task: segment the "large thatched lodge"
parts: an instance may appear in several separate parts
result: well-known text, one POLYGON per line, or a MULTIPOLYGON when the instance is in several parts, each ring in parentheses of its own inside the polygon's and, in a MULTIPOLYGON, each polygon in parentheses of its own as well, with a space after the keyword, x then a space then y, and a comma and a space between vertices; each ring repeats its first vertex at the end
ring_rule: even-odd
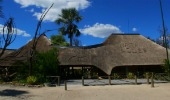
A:
MULTIPOLYGON (((165 48, 139 34, 111 34, 103 43, 89 46, 73 47, 65 47, 53 46, 58 48, 59 52, 58 59, 60 63, 60 70, 61 76, 70 76, 68 75, 75 73, 73 74, 77 74, 73 71, 78 69, 83 71, 86 70, 91 71, 95 71, 100 75, 110 75, 115 72, 118 73, 125 73, 130 72, 141 73, 151 71, 158 72, 162 72, 163 68, 162 67, 166 58, 166 52, 165 48)), ((18 60, 22 61, 26 61, 28 59, 30 50, 31 48, 32 41, 27 44, 19 49, 7 55, 0 60, 0 64, 1 68, 6 67, 13 66, 13 63, 17 61, 18 60)), ((52 46, 50 41, 49 40, 45 35, 41 35, 38 42, 37 46, 37 50, 40 52, 44 52, 49 50, 52 46)))

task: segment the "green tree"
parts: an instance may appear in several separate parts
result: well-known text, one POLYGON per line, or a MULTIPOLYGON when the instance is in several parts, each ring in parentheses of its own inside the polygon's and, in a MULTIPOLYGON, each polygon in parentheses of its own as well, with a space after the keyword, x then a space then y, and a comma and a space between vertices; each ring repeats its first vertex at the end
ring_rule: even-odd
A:
MULTIPOLYGON (((58 51, 55 47, 54 49, 52 49, 46 52, 41 53, 37 52, 35 54, 35 61, 33 61, 33 66, 34 66, 32 71, 32 75, 31 76, 32 76, 36 77, 38 82, 41 83, 42 83, 46 81, 46 76, 54 76, 59 75, 58 64, 59 66, 58 58, 57 60, 58 55, 58 51)), ((16 72, 17 72, 17 76, 16 79, 17 81, 21 81, 26 82, 26 80, 30 75, 28 74, 29 71, 28 66, 29 66, 29 62, 24 62, 26 63, 21 62, 17 62, 17 66, 19 64, 22 66, 18 67, 16 68, 18 68, 16 72)))
POLYGON ((65 46, 69 46, 69 45, 68 41, 67 43, 64 37, 62 36, 64 35, 52 35, 51 37, 51 41, 53 45, 65 46))
POLYGON ((60 13, 58 20, 57 18, 56 23, 60 25, 61 23, 62 25, 61 29, 60 27, 59 30, 62 35, 68 35, 68 37, 70 40, 70 46, 72 46, 72 43, 74 35, 77 37, 80 36, 80 31, 78 30, 78 26, 74 23, 77 23, 81 21, 82 20, 82 16, 80 16, 78 11, 74 8, 71 8, 67 9, 62 9, 61 14, 60 13))
POLYGON ((34 66, 34 73, 32 73, 36 76, 40 77, 40 78, 42 77, 43 79, 47 77, 45 76, 55 76, 59 74, 58 65, 59 63, 57 58, 58 54, 57 49, 52 49, 44 53, 37 53, 36 58, 36 60, 34 64, 35 68, 34 66))

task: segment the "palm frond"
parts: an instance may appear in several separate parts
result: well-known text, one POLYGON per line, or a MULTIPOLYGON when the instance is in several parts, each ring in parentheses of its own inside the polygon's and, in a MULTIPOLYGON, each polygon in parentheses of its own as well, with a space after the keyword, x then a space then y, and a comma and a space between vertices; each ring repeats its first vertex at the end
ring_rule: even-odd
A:
MULTIPOLYGON (((64 35, 68 35, 68 38, 70 38, 70 43, 71 41, 72 43, 72 39, 74 35, 76 36, 80 36, 80 31, 78 29, 77 25, 73 23, 77 23, 82 20, 82 16, 80 16, 78 11, 74 8, 68 8, 70 9, 65 8, 67 9, 62 9, 61 14, 60 13, 58 20, 57 18, 56 23, 60 25, 61 23, 62 25, 63 26, 59 29, 60 33, 62 33, 64 35)), ((72 45, 71 43, 69 44, 72 45)))

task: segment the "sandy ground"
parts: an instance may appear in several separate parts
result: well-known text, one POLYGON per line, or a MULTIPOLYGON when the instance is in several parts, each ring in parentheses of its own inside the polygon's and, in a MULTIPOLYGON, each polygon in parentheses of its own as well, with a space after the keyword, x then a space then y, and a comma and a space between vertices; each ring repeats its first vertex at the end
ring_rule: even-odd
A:
POLYGON ((21 87, 17 86, 18 87, 13 86, 5 85, 7 86, 1 85, 0 86, 0 100, 170 100, 170 83, 161 83, 153 85, 156 87, 152 88, 151 89, 151 85, 144 84, 138 85, 115 85, 95 86, 87 86, 75 85, 71 85, 66 88, 68 89, 66 92, 64 86, 56 87, 44 87, 38 88, 34 87, 34 88, 25 87, 21 87))

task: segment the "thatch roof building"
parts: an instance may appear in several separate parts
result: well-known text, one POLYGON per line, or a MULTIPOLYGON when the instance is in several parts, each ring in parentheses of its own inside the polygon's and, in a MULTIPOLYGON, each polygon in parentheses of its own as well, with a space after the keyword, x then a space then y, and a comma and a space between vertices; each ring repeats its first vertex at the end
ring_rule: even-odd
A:
POLYGON ((59 61, 61 66, 94 66, 100 69, 110 76, 112 69, 118 66, 147 66, 151 65, 155 66, 164 64, 164 59, 166 59, 166 55, 165 48, 138 34, 111 34, 103 43, 96 45, 84 47, 80 47, 76 48, 77 47, 60 48, 59 53, 59 57, 58 55, 59 61))
MULTIPOLYGON (((3 55, 1 56, 4 57, 13 52, 17 50, 15 49, 6 49, 3 55)), ((2 52, 2 48, 0 48, 0 52, 2 52)))
MULTIPOLYGON (((18 61, 19 61, 23 62, 28 60, 30 56, 30 52, 32 48, 33 42, 33 40, 31 41, 22 47, 15 51, 7 55, 1 59, 0 60, 0 66, 4 67, 5 66, 13 66, 14 63, 18 61)), ((51 41, 47 38, 45 34, 43 34, 39 36, 37 42, 36 50, 39 52, 45 52, 49 50, 50 48, 51 50, 51 41)))

